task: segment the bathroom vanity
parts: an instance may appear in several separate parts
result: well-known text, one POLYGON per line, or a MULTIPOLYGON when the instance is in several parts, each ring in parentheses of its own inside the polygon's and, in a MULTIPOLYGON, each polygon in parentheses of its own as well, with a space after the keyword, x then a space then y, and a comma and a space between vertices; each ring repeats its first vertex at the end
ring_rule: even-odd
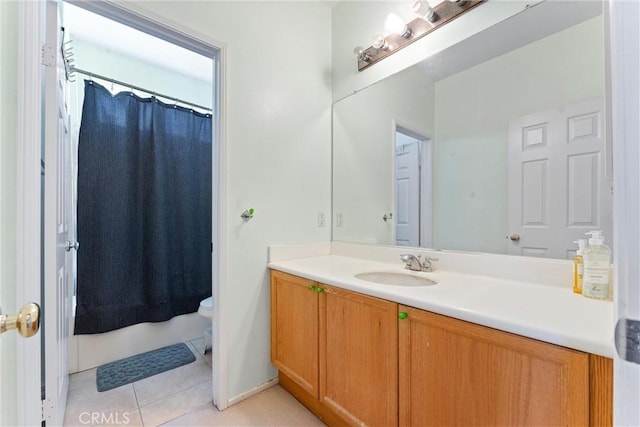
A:
MULTIPOLYGON (((424 426, 429 425, 580 425, 604 426, 612 424, 612 302, 593 301, 572 293, 570 287, 548 286, 495 277, 447 271, 406 274, 427 276, 438 283, 432 286, 390 285, 362 280, 354 276, 363 272, 403 273, 402 264, 332 254, 321 256, 271 262, 271 360, 279 370, 279 383, 330 425, 424 426)), ((522 258, 522 262, 567 264, 558 260, 536 261, 522 258)), ((468 255, 440 254, 446 264, 453 257, 468 255)))

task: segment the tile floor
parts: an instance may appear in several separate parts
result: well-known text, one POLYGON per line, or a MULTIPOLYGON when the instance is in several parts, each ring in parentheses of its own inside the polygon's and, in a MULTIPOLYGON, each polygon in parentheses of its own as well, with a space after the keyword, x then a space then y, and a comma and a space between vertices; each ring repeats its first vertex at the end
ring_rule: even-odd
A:
POLYGON ((286 426, 324 426, 324 424, 281 387, 276 386, 262 392, 221 412, 211 404, 212 377, 211 364, 211 352, 202 355, 202 339, 185 343, 196 356, 196 362, 126 385, 101 393, 97 391, 95 383, 96 368, 71 375, 64 426, 98 426, 105 427, 110 425, 127 426, 286 426))

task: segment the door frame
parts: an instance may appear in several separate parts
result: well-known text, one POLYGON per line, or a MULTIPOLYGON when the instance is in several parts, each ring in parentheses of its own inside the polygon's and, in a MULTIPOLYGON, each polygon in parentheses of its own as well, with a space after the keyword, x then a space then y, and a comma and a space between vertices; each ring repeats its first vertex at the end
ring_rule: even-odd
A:
MULTIPOLYGON (((17 282, 16 299, 19 305, 27 301, 41 302, 41 208, 41 140, 42 136, 41 115, 44 90, 41 78, 41 49, 44 42, 44 16, 47 0, 40 0, 32 2, 19 2, 18 37, 18 125, 17 192, 18 196, 17 217, 17 282)), ((71 0, 71 3, 189 49, 198 51, 212 57, 214 64, 213 118, 214 122, 212 161, 212 203, 214 207, 224 206, 227 200, 226 183, 226 114, 227 106, 226 85, 227 49, 226 44, 170 20, 153 15, 130 4, 124 6, 103 0, 80 2, 71 0)), ((227 272, 226 263, 226 242, 223 238, 226 222, 224 209, 214 208, 212 212, 212 240, 214 249, 212 253, 212 288, 214 315, 212 320, 213 346, 216 362, 213 367, 215 380, 212 386, 213 403, 221 410, 228 406, 227 347, 224 301, 227 272)), ((41 344, 37 339, 18 340, 17 357, 17 416, 19 425, 40 425, 42 420, 41 392, 41 370, 33 367, 41 365, 41 344)), ((44 212, 44 216, 56 213, 44 212)))
MULTIPOLYGON (((640 213, 636 210, 640 199, 640 176, 638 172, 640 128, 640 3, 627 0, 610 0, 605 6, 605 29, 610 40, 611 64, 611 100, 613 148, 614 204, 614 299, 615 321, 621 318, 640 320, 640 289, 638 282, 640 267, 637 261, 640 256, 640 213)), ((640 425, 640 412, 637 403, 640 399, 640 366, 624 360, 617 355, 614 358, 614 403, 614 425, 640 425)))

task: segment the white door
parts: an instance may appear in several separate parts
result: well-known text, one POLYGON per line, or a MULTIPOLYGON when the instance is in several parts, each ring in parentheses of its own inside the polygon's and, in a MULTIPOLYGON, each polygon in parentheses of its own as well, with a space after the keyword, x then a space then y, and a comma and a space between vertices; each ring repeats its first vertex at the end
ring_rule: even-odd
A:
POLYGON ((71 293, 67 274, 68 238, 68 210, 70 193, 70 138, 69 127, 70 123, 66 102, 67 84, 62 53, 62 33, 59 23, 59 10, 57 1, 47 1, 46 12, 46 49, 53 49, 49 57, 49 62, 45 61, 45 151, 44 232, 44 308, 44 329, 45 343, 44 354, 45 386, 44 417, 48 425, 63 425, 69 377, 68 358, 71 293))
POLYGON ((587 231, 598 229, 603 230, 607 244, 612 245, 612 196, 609 182, 605 177, 604 165, 605 141, 603 99, 598 99, 565 106, 512 120, 509 127, 508 161, 509 167, 509 221, 507 233, 509 254, 570 259, 574 257, 576 246, 573 242, 578 239, 584 239, 587 231))
POLYGON ((420 142, 397 131, 396 136, 395 176, 396 220, 396 245, 420 247, 420 142))
MULTIPOLYGON (((16 300, 6 302, 6 309, 13 307, 12 311, 6 310, 6 314, 14 314, 25 302, 32 301, 44 307, 41 289, 41 258, 42 238, 41 230, 42 170, 43 159, 41 118, 42 112, 42 96, 41 83, 42 67, 41 50, 44 39, 41 29, 44 24, 44 2, 16 2, 17 13, 10 18, 17 22, 18 41, 10 38, 2 41, 0 50, 14 53, 17 58, 17 80, 5 79, 0 85, 15 85, 19 101, 12 106, 17 112, 17 135, 15 139, 0 141, 5 146, 14 147, 17 155, 14 159, 3 158, 3 166, 15 161, 16 178, 2 183, 3 188, 15 186, 15 201, 3 199, 2 203, 10 203, 2 212, 9 212, 15 208, 15 219, 2 215, 3 239, 7 237, 4 227, 8 225, 15 231, 15 244, 3 245, 2 260, 15 265, 15 277, 2 282, 2 295, 11 296, 16 300)), ((39 334, 29 339, 18 338, 13 331, 2 334, 0 347, 5 351, 8 338, 13 350, 2 354, 14 355, 13 360, 4 359, 1 368, 3 372, 0 388, 1 412, 0 420, 19 425, 40 425, 42 421, 42 390, 41 369, 43 332, 42 327, 39 334)))

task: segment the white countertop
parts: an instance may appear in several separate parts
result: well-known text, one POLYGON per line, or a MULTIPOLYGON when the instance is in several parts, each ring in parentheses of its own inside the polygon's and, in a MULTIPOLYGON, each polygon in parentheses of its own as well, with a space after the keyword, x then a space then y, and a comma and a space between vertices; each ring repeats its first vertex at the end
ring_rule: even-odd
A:
POLYGON ((273 262, 268 264, 269 268, 307 278, 312 280, 440 314, 562 346, 607 357, 614 357, 613 335, 614 327, 613 302, 592 300, 573 293, 570 287, 547 286, 476 275, 464 274, 445 271, 437 271, 430 273, 416 273, 438 281, 437 285, 417 287, 386 285, 355 279, 354 274, 371 271, 408 272, 398 263, 388 263, 336 255, 327 255, 273 262))

